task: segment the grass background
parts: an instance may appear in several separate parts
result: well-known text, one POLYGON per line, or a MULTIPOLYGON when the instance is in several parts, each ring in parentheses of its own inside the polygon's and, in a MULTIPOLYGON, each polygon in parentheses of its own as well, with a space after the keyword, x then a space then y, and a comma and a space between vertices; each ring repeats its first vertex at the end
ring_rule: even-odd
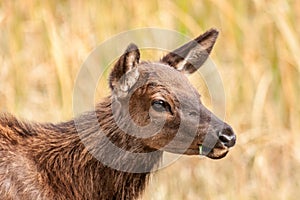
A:
MULTIPOLYGON (((249 1, 222 0, 182 1, 79 1, 0 1, 0 111, 10 112, 21 118, 37 121, 58 121, 70 119, 72 115, 72 94, 74 81, 81 65, 92 50, 100 43, 120 32, 142 27, 156 27, 178 31, 192 38, 213 26, 220 30, 220 35, 211 57, 217 65, 223 81, 226 95, 226 119, 234 128, 238 136, 237 145, 226 158, 216 161, 194 157, 183 157, 172 165, 158 172, 150 182, 143 199, 294 199, 298 199, 300 195, 300 108, 299 104, 300 88, 300 2, 296 0, 280 1, 257 0, 249 1)), ((105 85, 103 91, 107 93, 107 85, 105 85)))

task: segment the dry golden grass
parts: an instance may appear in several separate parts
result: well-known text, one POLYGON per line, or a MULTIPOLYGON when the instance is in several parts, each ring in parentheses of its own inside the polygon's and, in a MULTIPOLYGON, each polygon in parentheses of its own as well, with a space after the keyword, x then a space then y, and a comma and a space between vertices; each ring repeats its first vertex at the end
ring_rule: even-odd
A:
MULTIPOLYGON (((75 79, 81 65, 92 49, 103 41, 120 32, 141 27, 157 27, 176 30, 193 38, 212 26, 221 30, 220 36, 211 57, 217 65, 223 80, 226 96, 226 119, 234 128, 238 136, 237 145, 226 158, 219 161, 187 157, 182 158, 174 164, 158 172, 151 182, 143 199, 294 199, 298 199, 300 195, 300 108, 298 104, 300 100, 300 2, 296 0, 282 1, 257 0, 249 1, 220 0, 190 1, 100 1, 28 1, 0 1, 0 111, 8 111, 22 118, 38 121, 57 121, 66 120, 72 117, 72 92, 75 79)), ((107 92, 107 84, 103 89, 107 92)))

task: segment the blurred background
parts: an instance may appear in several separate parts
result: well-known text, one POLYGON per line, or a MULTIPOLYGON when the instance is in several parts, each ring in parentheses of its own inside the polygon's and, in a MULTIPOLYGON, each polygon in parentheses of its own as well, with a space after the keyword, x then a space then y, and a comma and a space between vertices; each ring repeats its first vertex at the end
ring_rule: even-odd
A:
MULTIPOLYGON (((300 193, 300 91, 300 1, 294 0, 270 0, 238 1, 233 0, 171 1, 56 1, 10 1, 0 1, 0 111, 13 113, 20 118, 42 122, 47 121, 56 122, 69 119, 73 116, 72 109, 72 94, 75 79, 81 65, 90 53, 97 45, 120 32, 143 27, 155 27, 174 30, 193 38, 213 26, 221 31, 211 56, 217 66, 223 81, 226 98, 226 121, 233 126, 238 136, 237 146, 223 159, 217 161, 184 156, 172 165, 157 172, 152 179, 142 199, 150 200, 167 199, 299 199, 300 193)), ((105 81, 98 92, 108 94, 108 86, 105 81)), ((203 101, 209 105, 209 98, 206 94, 203 101)), ((205 90, 199 93, 208 94, 205 90)))

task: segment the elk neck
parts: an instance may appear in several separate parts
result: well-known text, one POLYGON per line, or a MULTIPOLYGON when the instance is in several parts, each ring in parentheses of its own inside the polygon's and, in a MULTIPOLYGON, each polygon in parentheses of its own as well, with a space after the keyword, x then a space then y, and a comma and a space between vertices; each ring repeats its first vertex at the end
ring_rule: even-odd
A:
POLYGON ((100 191, 107 187, 102 184, 110 184, 117 195, 133 195, 132 192, 138 193, 143 190, 148 180, 150 174, 158 165, 162 156, 162 151, 147 153, 152 150, 143 145, 141 140, 123 132, 117 125, 113 116, 111 108, 111 97, 107 97, 101 103, 97 104, 95 111, 87 112, 69 121, 57 124, 46 124, 36 126, 38 137, 32 137, 32 144, 39 144, 34 146, 34 160, 38 164, 38 168, 44 175, 46 181, 59 191, 68 190, 72 191, 85 192, 74 188, 84 180, 85 182, 83 187, 91 187, 86 189, 90 191, 95 190, 100 191), (113 180, 108 183, 104 183, 100 180, 113 180), (125 192, 129 188, 133 189, 125 192), (33 140, 40 140, 38 142, 33 140))

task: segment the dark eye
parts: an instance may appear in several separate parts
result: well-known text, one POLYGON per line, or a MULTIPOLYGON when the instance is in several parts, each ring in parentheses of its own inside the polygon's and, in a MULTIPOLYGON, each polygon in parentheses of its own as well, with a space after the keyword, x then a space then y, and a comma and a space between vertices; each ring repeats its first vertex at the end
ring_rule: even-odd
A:
POLYGON ((155 111, 160 112, 170 112, 170 105, 166 102, 162 100, 154 100, 152 103, 152 107, 155 111))

